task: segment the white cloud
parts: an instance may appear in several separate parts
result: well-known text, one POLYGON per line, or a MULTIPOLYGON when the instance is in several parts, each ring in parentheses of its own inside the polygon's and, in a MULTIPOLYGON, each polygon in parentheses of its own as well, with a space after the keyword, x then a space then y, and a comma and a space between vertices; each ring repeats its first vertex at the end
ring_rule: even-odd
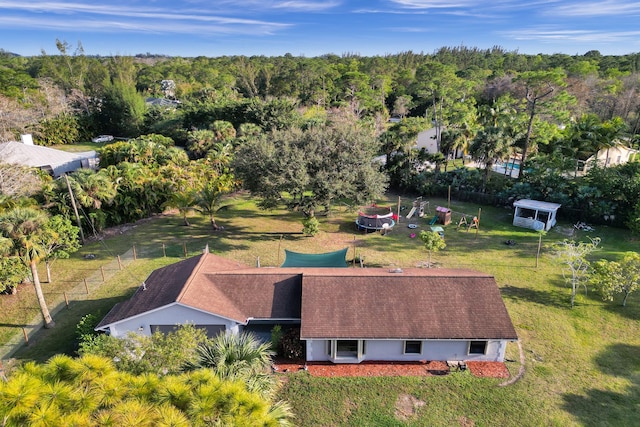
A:
POLYGON ((516 40, 560 41, 585 42, 593 43, 634 41, 640 35, 640 31, 608 31, 586 30, 571 30, 548 28, 534 28, 504 32, 500 33, 516 40))
POLYGON ((219 15, 205 10, 182 10, 147 7, 121 7, 93 4, 50 2, 21 3, 0 0, 0 10, 4 9, 23 12, 20 16, 6 14, 0 15, 0 25, 15 27, 29 27, 86 31, 96 30, 111 31, 115 29, 137 32, 179 33, 200 34, 271 34, 277 31, 291 27, 291 24, 219 15))
POLYGON ((285 1, 276 3, 271 6, 275 9, 285 9, 291 11, 298 11, 307 12, 322 11, 334 8, 341 4, 338 2, 316 1, 285 1))
POLYGON ((391 0, 391 2, 405 8, 414 9, 444 9, 463 8, 476 6, 478 2, 473 0, 459 0, 455 1, 439 0, 391 0))
POLYGON ((579 17, 618 16, 640 15, 640 2, 632 2, 616 0, 607 0, 605 1, 584 3, 580 2, 571 4, 566 4, 549 9, 546 13, 549 15, 555 15, 579 17))
POLYGON ((29 28, 72 31, 110 33, 126 31, 136 33, 173 34, 208 35, 219 35, 223 34, 238 35, 272 35, 283 29, 286 25, 282 24, 277 26, 269 25, 251 25, 205 24, 196 24, 192 22, 184 22, 134 21, 112 20, 106 19, 92 20, 86 19, 70 20, 30 17, 31 18, 0 16, 0 27, 20 29, 29 28))

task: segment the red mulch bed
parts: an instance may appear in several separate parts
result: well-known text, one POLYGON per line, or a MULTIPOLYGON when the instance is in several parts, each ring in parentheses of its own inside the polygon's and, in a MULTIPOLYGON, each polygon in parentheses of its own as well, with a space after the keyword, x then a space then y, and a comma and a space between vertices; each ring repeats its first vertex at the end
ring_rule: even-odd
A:
MULTIPOLYGON (((446 375, 451 372, 455 372, 457 368, 449 368, 446 362, 442 361, 414 362, 401 363, 397 362, 364 362, 357 364, 336 364, 329 362, 305 362, 276 361, 273 366, 275 372, 282 373, 298 372, 306 369, 312 376, 333 377, 361 377, 384 376, 427 376, 446 375)), ((474 362, 468 361, 466 366, 475 377, 508 378, 510 374, 505 364, 501 362, 474 362)))

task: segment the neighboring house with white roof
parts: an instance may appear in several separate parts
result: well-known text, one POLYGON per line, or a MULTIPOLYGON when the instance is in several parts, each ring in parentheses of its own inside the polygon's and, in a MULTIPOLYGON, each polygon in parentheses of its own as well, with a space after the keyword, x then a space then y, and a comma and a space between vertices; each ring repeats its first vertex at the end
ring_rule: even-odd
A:
POLYGON ((71 153, 47 147, 26 144, 14 141, 0 143, 0 161, 6 163, 39 168, 49 173, 55 177, 61 176, 62 174, 82 168, 95 168, 98 164, 98 159, 96 151, 81 152, 71 153))
POLYGON ((180 324, 192 324, 207 331, 209 335, 250 331, 268 339, 270 330, 276 325, 300 327, 300 339, 305 342, 306 360, 310 362, 359 363, 365 361, 401 361, 446 360, 503 361, 507 343, 518 339, 494 278, 487 274, 466 270, 411 268, 407 269, 308 267, 252 268, 209 253, 204 254, 155 270, 130 299, 113 307, 95 329, 121 338, 131 332, 148 335, 157 330, 168 331, 180 324))

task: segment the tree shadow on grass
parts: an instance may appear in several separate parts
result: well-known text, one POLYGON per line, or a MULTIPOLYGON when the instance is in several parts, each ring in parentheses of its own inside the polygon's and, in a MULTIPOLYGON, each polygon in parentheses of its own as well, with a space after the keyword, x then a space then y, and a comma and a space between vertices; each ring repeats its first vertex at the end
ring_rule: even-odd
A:
POLYGON ((561 308, 569 308, 570 296, 566 290, 555 289, 551 290, 538 290, 510 285, 500 286, 500 290, 503 297, 516 301, 524 301, 536 303, 547 306, 551 306, 561 308))
POLYGON ((30 337, 28 345, 22 344, 13 356, 16 360, 34 360, 42 362, 57 354, 67 354, 72 356, 76 355, 77 348, 76 325, 86 314, 94 314, 101 320, 115 304, 128 298, 128 296, 123 296, 91 300, 72 301, 68 308, 63 308, 53 316, 56 324, 55 328, 50 329, 41 328, 30 337))
POLYGON ((588 389, 584 395, 569 393, 563 395, 563 408, 580 420, 581 424, 586 426, 605 425, 617 426, 638 425, 638 403, 640 399, 640 346, 621 343, 617 343, 609 346, 603 351, 596 355, 594 361, 603 373, 615 377, 628 378, 632 383, 624 390, 619 392, 604 389, 604 384, 601 389, 588 389))
MULTIPOLYGON (((622 307, 622 296, 617 296, 614 301, 605 303, 604 308, 608 311, 627 318, 636 321, 640 320, 640 291, 636 291, 638 293, 630 295, 627 301, 626 306, 622 307)), ((597 299, 601 299, 599 295, 597 299)))

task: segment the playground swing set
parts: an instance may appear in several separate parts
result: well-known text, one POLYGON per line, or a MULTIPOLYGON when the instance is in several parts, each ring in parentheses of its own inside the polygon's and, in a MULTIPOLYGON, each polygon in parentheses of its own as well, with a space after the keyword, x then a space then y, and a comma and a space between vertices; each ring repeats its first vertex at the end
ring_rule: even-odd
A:
MULTIPOLYGON (((356 221, 357 228, 366 232, 376 231, 380 231, 384 234, 391 230, 396 223, 399 223, 401 218, 400 211, 405 208, 400 206, 401 200, 398 196, 398 214, 392 212, 391 208, 380 208, 374 204, 367 208, 361 210, 356 221)), ((439 233, 444 234, 442 228, 438 224, 445 226, 451 223, 453 214, 460 215, 460 219, 457 224, 457 230, 464 226, 468 233, 471 229, 475 229, 477 234, 479 230, 480 223, 481 207, 478 211, 477 216, 466 214, 468 213, 455 212, 446 207, 437 206, 435 210, 435 214, 427 223, 432 229, 437 228, 439 233)), ((427 216, 431 216, 430 201, 425 201, 421 195, 412 202, 412 206, 405 218, 410 219, 415 216, 421 218, 427 216)), ((411 222, 408 227, 413 229, 419 226, 411 222)))
MULTIPOLYGON (((464 226, 468 232, 472 229, 479 230, 481 209, 479 209, 477 216, 459 212, 455 212, 448 208, 437 205, 435 215, 429 220, 428 225, 433 227, 437 224, 447 225, 451 223, 451 218, 453 213, 461 215, 456 229, 459 229, 464 226)), ((411 209, 405 218, 409 219, 416 215, 416 211, 419 217, 424 217, 425 213, 430 216, 431 214, 429 201, 423 201, 422 195, 413 201, 411 209)), ((410 229, 413 224, 410 224, 410 229)))
POLYGON ((475 228, 477 231, 479 228, 479 217, 474 215, 472 219, 468 221, 467 218, 468 215, 464 214, 463 213, 457 225, 457 229, 460 229, 463 225, 467 230, 468 233, 470 229, 475 228))
POLYGON ((417 199, 413 201, 411 211, 406 215, 406 219, 412 218, 417 211, 419 217, 424 217, 426 209, 427 215, 430 215, 430 205, 429 201, 423 201, 421 196, 417 198, 417 199))

